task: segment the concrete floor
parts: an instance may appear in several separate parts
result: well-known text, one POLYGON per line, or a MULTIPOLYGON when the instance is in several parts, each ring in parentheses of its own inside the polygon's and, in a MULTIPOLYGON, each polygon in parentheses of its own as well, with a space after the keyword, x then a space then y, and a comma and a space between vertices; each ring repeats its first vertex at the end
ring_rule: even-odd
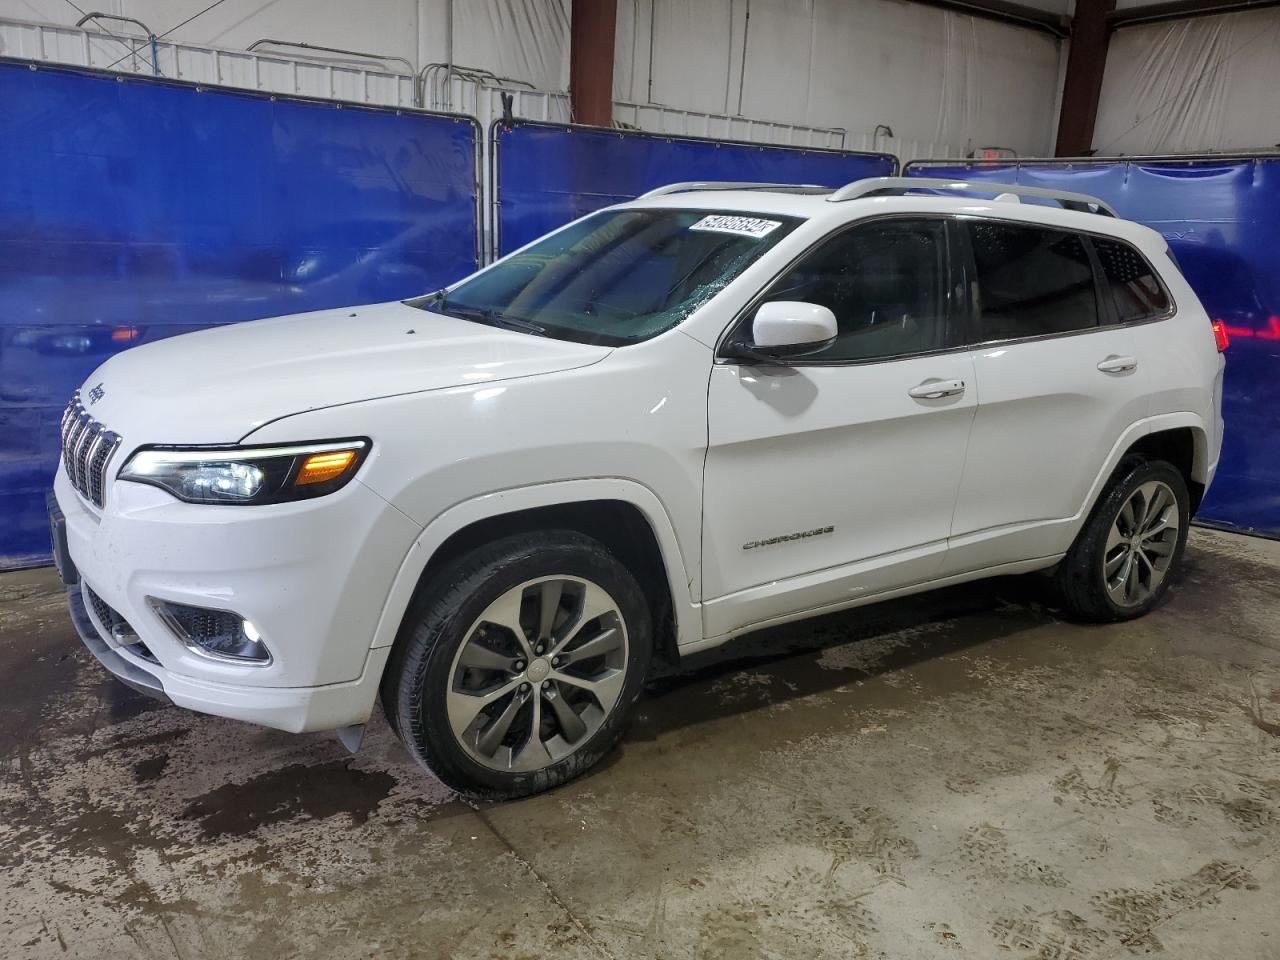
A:
POLYGON ((325 736, 294 737, 155 705, 106 677, 75 639, 51 571, 0 576, 0 957, 322 957, 793 958, 1039 957, 1060 960, 1154 953, 1199 959, 1280 957, 1280 543, 1193 531, 1184 573, 1159 611, 1133 624, 1087 628, 1058 621, 1035 578, 972 585, 762 633, 654 682, 628 740, 594 773, 553 793, 521 802, 477 807, 463 803, 409 762, 379 716, 356 758, 325 736))

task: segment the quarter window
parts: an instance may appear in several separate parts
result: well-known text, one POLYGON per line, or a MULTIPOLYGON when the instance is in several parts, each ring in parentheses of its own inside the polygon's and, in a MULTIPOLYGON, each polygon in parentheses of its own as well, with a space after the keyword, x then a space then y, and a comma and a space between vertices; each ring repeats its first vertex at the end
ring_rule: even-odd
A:
POLYGON ((1093 269, 1084 239, 1077 234, 1038 227, 996 222, 971 221, 967 223, 976 270, 975 285, 979 343, 1055 334, 1097 327, 1100 321, 1093 269))
POLYGON ((1147 260, 1129 244, 1096 237, 1093 242, 1101 264, 1106 285, 1110 289, 1120 322, 1138 321, 1164 315, 1169 311, 1170 301, 1166 291, 1147 260))
POLYGON ((888 220, 856 226, 829 240, 775 282, 764 297, 765 302, 787 300, 808 302, 828 307, 834 313, 839 331, 836 340, 823 350, 805 356, 824 361, 854 361, 908 355, 943 348, 946 334, 946 254, 945 227, 941 220, 888 220))

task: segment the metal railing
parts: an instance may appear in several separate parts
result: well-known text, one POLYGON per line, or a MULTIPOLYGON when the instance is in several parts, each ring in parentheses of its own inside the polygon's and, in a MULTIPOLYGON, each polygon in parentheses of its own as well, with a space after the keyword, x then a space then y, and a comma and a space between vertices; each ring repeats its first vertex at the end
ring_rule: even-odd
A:
POLYGON ((197 83, 232 87, 282 94, 404 108, 417 107, 413 69, 401 75, 381 66, 324 61, 280 52, 236 50, 164 40, 136 40, 150 45, 152 57, 146 58, 140 45, 128 59, 120 60, 121 35, 91 29, 0 18, 0 56, 110 70, 122 73, 151 74, 197 83))
POLYGON ((312 44, 304 42, 299 42, 268 38, 261 38, 246 46, 246 52, 251 52, 263 45, 281 46, 369 59, 386 62, 398 62, 404 64, 410 74, 414 71, 413 64, 408 60, 402 57, 312 44))
MULTIPOLYGON (((96 11, 87 13, 76 22, 75 26, 80 29, 87 22, 94 20, 109 20, 132 24, 141 28, 145 34, 145 41, 150 49, 151 57, 149 64, 153 75, 159 75, 157 51, 157 38, 154 32, 142 21, 131 17, 96 11)), ((137 43, 138 38, 124 35, 116 37, 130 49, 129 59, 136 59, 139 54, 137 43)), ((104 28, 104 32, 112 36, 117 36, 109 31, 104 28)))

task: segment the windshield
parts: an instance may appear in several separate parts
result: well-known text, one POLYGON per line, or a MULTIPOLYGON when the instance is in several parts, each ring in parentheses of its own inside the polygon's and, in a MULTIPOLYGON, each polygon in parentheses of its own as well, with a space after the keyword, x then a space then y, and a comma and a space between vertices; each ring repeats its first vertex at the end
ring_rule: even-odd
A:
POLYGON ((453 289, 420 303, 423 309, 521 331, 586 343, 619 346, 646 340, 680 323, 795 227, 795 218, 714 212, 651 209, 604 212, 585 219, 474 276, 453 289))

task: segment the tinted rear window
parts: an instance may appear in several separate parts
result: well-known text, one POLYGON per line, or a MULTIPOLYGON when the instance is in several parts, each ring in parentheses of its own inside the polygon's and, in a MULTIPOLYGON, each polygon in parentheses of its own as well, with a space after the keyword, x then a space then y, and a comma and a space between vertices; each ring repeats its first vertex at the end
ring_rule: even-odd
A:
POLYGON ((1100 323, 1093 270, 1084 240, 1077 234, 1045 228, 997 222, 971 221, 967 223, 975 262, 979 342, 1015 339, 1068 332, 1095 327, 1100 323))
POLYGON ((1115 303, 1118 319, 1122 322, 1136 321, 1166 314, 1170 308, 1169 296, 1148 262, 1135 248, 1124 242, 1099 238, 1094 238, 1094 243, 1106 282, 1115 303))

